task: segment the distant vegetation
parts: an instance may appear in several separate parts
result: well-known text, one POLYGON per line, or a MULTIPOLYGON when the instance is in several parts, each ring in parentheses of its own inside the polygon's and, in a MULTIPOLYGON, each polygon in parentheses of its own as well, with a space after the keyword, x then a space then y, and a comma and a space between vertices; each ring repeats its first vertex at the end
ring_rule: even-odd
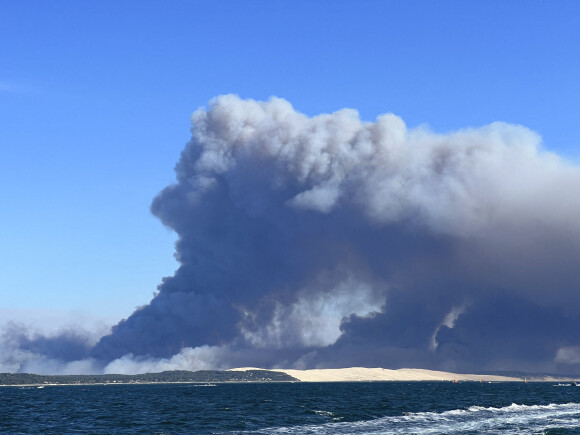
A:
POLYGON ((214 383, 237 382, 289 382, 298 380, 284 373, 265 370, 228 371, 201 370, 203 371, 166 371, 158 373, 151 373, 132 375, 111 374, 107 375, 40 375, 24 373, 0 373, 0 385, 34 385, 57 384, 83 384, 146 383, 214 383))

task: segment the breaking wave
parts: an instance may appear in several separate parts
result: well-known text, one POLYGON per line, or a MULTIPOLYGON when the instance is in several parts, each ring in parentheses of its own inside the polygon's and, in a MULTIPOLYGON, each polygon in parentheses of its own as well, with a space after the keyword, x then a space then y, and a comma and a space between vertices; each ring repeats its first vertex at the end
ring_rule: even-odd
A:
POLYGON ((580 428, 580 403, 553 404, 543 405, 521 405, 513 403, 507 407, 490 407, 472 406, 466 409, 456 409, 439 413, 433 412, 425 412, 409 413, 399 416, 390 416, 366 421, 331 423, 324 424, 264 429, 253 433, 348 434, 431 434, 448 433, 459 434, 476 433, 499 434, 532 433, 548 433, 553 430, 558 430, 558 433, 577 432, 580 428))

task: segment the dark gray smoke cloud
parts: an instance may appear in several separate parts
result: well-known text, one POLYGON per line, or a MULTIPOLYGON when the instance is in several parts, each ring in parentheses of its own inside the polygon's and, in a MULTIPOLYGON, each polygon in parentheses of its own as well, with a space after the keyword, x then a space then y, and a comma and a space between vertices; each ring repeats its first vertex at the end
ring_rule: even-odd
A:
POLYGON ((377 365, 382 366, 424 366, 460 369, 529 367, 553 368, 566 362, 561 350, 580 345, 580 169, 541 149, 538 135, 522 127, 498 123, 441 136, 422 129, 408 130, 401 119, 391 114, 380 116, 374 124, 361 122, 356 111, 346 110, 310 118, 295 111, 288 102, 277 98, 263 103, 227 95, 213 100, 208 110, 200 109, 192 116, 192 136, 176 167, 177 183, 165 189, 154 201, 151 211, 178 234, 177 257, 182 265, 174 276, 165 280, 152 302, 115 327, 112 335, 102 338, 93 355, 110 360, 128 354, 169 358, 184 347, 227 346, 238 356, 246 348, 259 349, 253 364, 296 364, 307 366, 377 365))
POLYGON ((295 111, 287 101, 275 98, 263 103, 230 95, 216 98, 192 115, 192 136, 176 166, 177 181, 154 198, 151 211, 179 235, 175 255, 181 265, 173 277, 165 278, 153 300, 114 327, 89 353, 107 371, 137 371, 153 367, 230 367, 244 365, 299 368, 352 366, 417 367, 462 370, 520 369, 580 372, 580 167, 542 149, 538 135, 523 127, 501 123, 439 135, 422 128, 410 129, 394 114, 380 115, 375 122, 362 122, 354 109, 309 118, 295 111))

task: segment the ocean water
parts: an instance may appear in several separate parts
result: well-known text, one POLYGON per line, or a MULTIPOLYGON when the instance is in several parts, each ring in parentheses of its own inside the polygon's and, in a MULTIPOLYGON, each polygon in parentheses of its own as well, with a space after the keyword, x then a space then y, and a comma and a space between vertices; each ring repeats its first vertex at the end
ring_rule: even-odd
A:
POLYGON ((102 434, 121 433, 174 434, 191 433, 214 434, 428 434, 511 434, 567 434, 580 433, 580 387, 546 383, 358 382, 354 383, 285 383, 200 385, 188 384, 78 386, 0 387, 0 432, 9 434, 24 433, 47 433, 62 434, 83 433, 102 434))

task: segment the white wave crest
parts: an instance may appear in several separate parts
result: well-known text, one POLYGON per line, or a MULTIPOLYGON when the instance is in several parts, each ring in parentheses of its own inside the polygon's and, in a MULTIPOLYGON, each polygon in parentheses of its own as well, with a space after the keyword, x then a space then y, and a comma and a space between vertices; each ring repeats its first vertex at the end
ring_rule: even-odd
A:
POLYGON ((543 405, 523 405, 512 403, 511 405, 499 408, 493 407, 472 406, 466 409, 456 409, 439 413, 433 412, 426 412, 410 413, 399 416, 391 416, 367 421, 347 422, 265 429, 254 433, 318 434, 426 434, 449 433, 457 434, 470 433, 504 434, 527 433, 542 433, 547 430, 553 429, 580 430, 580 403, 553 404, 543 405))

